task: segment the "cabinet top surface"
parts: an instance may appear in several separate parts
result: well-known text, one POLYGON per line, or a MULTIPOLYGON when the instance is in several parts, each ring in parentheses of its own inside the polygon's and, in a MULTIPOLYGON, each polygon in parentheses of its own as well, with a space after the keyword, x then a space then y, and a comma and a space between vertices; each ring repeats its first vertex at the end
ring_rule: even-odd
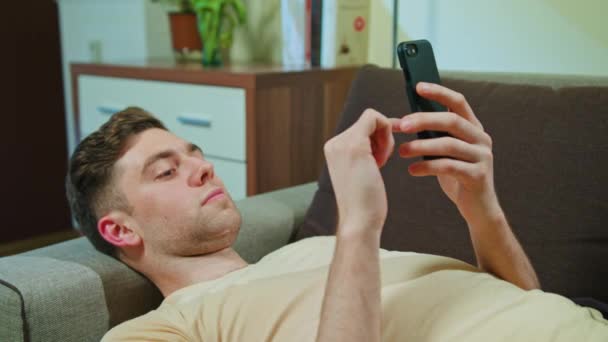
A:
POLYGON ((71 67, 73 76, 82 74, 155 80, 198 83, 214 83, 220 85, 243 87, 253 87, 260 80, 264 81, 279 77, 300 77, 313 74, 334 77, 344 73, 350 74, 360 66, 348 66, 333 68, 302 66, 290 66, 255 64, 240 64, 236 63, 218 67, 208 67, 196 62, 178 62, 173 59, 149 59, 137 61, 126 61, 95 63, 72 63, 71 67))

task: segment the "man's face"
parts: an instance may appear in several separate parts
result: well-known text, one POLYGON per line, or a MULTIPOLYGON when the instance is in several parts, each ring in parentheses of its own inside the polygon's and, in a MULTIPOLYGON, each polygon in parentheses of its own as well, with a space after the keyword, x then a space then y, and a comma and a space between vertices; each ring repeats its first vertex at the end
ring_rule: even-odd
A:
POLYGON ((150 252, 178 256, 189 256, 209 253, 231 246, 239 231, 241 219, 237 209, 219 177, 215 175, 213 165, 205 159, 201 150, 197 147, 165 130, 157 129, 149 129, 129 139, 127 146, 127 151, 116 163, 117 184, 126 197, 129 204, 133 209, 131 216, 136 223, 134 229, 143 239, 145 248, 150 252))

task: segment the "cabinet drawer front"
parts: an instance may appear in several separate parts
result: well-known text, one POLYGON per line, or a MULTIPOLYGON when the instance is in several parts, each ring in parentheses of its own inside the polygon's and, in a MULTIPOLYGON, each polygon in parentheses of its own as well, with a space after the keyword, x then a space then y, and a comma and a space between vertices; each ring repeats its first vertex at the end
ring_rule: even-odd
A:
POLYGON ((237 201, 246 197, 246 163, 223 160, 207 156, 205 158, 213 164, 215 174, 222 180, 233 200, 237 201))
POLYGON ((173 132, 182 138, 196 143, 204 150, 206 155, 241 161, 246 161, 245 134, 245 89, 236 88, 154 81, 83 75, 78 80, 80 124, 80 130, 83 137, 95 130, 108 119, 111 114, 128 106, 139 106, 155 115, 173 132))

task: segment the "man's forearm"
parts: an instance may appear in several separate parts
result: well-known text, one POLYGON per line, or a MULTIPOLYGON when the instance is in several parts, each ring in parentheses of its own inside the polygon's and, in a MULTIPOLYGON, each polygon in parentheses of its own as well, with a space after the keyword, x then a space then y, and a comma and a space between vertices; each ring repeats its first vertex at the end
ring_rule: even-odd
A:
POLYGON ((472 241, 479 267, 485 271, 527 290, 541 288, 536 274, 529 260, 520 244, 513 233, 507 220, 503 212, 492 217, 484 218, 474 222, 468 222, 472 241))
POLYGON ((369 231, 364 234, 345 236, 337 235, 336 247, 330 268, 322 308, 319 329, 317 337, 318 342, 330 341, 334 342, 345 341, 380 341, 381 335, 379 247, 379 233, 369 231))

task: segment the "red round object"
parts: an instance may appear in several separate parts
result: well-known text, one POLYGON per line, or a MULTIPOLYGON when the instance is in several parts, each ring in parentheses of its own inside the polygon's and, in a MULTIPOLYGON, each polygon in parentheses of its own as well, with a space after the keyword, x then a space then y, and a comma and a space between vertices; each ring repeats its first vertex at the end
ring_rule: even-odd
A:
POLYGON ((364 18, 360 16, 359 16, 355 18, 354 23, 354 29, 358 32, 362 31, 365 27, 366 23, 364 18))

